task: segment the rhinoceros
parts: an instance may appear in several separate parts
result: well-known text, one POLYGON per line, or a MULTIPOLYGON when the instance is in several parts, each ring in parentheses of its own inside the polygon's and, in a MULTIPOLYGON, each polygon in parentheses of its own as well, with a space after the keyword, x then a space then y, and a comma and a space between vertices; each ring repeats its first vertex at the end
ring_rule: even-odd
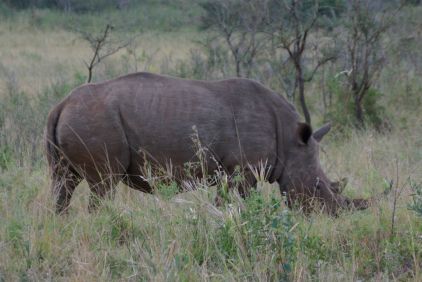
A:
POLYGON ((318 200, 328 213, 335 214, 340 208, 367 207, 367 202, 363 200, 351 200, 341 195, 323 171, 319 159, 319 142, 330 129, 328 124, 313 132, 311 126, 300 121, 300 117, 293 105, 280 95, 253 80, 237 78, 214 81, 190 80, 148 73, 135 73, 104 82, 87 84, 75 89, 49 112, 46 130, 46 149, 57 213, 64 213, 68 208, 72 194, 81 180, 86 179, 91 191, 89 210, 95 210, 100 199, 110 195, 118 182, 122 181, 130 187, 148 193, 153 192, 142 168, 149 162, 162 167, 171 166, 178 174, 179 179, 185 178, 184 168, 186 163, 198 161, 197 147, 192 136, 196 137, 206 155, 203 159, 208 176, 222 169, 230 176, 238 167, 244 168, 244 181, 238 186, 240 195, 245 196, 256 183, 253 170, 264 163, 268 182, 278 182, 281 192, 287 193, 289 206, 298 201, 304 205, 311 200, 318 200))

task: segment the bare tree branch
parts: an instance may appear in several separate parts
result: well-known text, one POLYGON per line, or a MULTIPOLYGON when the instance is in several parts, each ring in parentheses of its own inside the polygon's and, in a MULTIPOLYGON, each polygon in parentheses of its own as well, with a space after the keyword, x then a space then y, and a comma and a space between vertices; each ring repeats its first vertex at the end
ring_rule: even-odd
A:
MULTIPOLYGON (((318 1, 315 2, 312 7, 305 7, 304 1, 298 0, 293 0, 291 1, 284 1, 280 4, 286 5, 280 8, 280 14, 277 18, 278 24, 269 23, 268 26, 269 32, 265 32, 271 37, 271 40, 278 40, 278 46, 287 52, 292 63, 295 69, 295 74, 294 91, 298 88, 299 99, 304 116, 307 123, 311 124, 311 117, 306 103, 305 94, 305 83, 311 81, 321 65, 322 65, 333 58, 325 58, 316 64, 318 65, 311 71, 311 75, 304 79, 306 67, 304 63, 304 58, 308 43, 308 38, 309 34, 314 28, 318 18, 318 1), (313 15, 309 18, 305 15, 308 11, 313 15), (288 11, 284 13, 283 11, 288 11)), ((293 94, 293 99, 295 98, 293 94)))
POLYGON ((202 4, 206 12, 203 21, 207 27, 213 29, 218 36, 222 39, 230 52, 234 62, 236 74, 239 77, 243 76, 250 77, 253 65, 257 56, 264 45, 267 44, 266 39, 261 33, 260 28, 266 20, 266 1, 254 0, 238 0, 230 1, 219 0, 215 1, 208 1, 202 4))
POLYGON ((320 67, 331 61, 335 60, 338 57, 333 55, 331 56, 330 56, 323 58, 317 62, 317 64, 314 68, 311 73, 305 80, 307 82, 308 82, 312 81, 313 77, 320 67))
POLYGON ((110 39, 111 32, 114 28, 111 24, 107 24, 103 30, 101 31, 99 35, 94 34, 76 27, 72 27, 71 30, 81 35, 81 38, 88 42, 93 53, 91 58, 88 62, 84 60, 84 63, 88 71, 87 83, 92 82, 93 71, 95 67, 105 59, 130 45, 134 39, 133 37, 126 40, 122 42, 118 40, 114 42, 110 39))

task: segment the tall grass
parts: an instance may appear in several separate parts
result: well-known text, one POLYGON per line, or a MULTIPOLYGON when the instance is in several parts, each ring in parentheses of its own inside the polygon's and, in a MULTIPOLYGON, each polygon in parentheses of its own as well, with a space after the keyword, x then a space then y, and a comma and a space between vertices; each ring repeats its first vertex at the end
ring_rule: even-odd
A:
MULTIPOLYGON (((0 237, 2 252, 0 259, 0 273, 6 281, 19 279, 40 280, 98 280, 246 280, 320 280, 327 281, 350 280, 419 280, 422 254, 421 227, 422 217, 409 209, 413 185, 404 177, 399 180, 395 232, 391 228, 393 193, 373 203, 369 210, 358 212, 343 212, 337 219, 318 212, 306 217, 296 210, 288 210, 276 187, 260 182, 258 189, 246 201, 233 194, 229 194, 229 203, 218 209, 213 204, 215 188, 211 187, 170 197, 166 183, 155 182, 157 193, 149 196, 119 185, 115 201, 105 201, 97 213, 89 214, 86 209, 89 195, 86 182, 78 187, 67 216, 56 216, 53 211, 52 199, 48 189, 49 182, 45 169, 31 170, 16 166, 2 171, 0 186, 0 237)), ((359 134, 340 146, 331 146, 324 161, 330 172, 352 177, 347 194, 372 194, 384 187, 383 177, 395 177, 395 165, 379 168, 367 150, 354 151, 357 142, 366 142, 381 155, 384 142, 373 142, 373 134, 359 134), (364 170, 367 176, 359 178, 364 170), (335 162, 334 166, 327 165, 330 161, 335 162)), ((420 181, 420 175, 412 166, 420 164, 399 160, 398 164, 400 176, 408 175, 413 181, 420 181)))

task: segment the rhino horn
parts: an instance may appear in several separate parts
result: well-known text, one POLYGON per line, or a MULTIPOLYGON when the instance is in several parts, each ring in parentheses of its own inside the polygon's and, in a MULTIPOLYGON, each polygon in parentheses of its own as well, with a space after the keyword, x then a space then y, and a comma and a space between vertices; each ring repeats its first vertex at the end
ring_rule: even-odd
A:
POLYGON ((320 142, 325 135, 330 131, 331 127, 331 123, 327 123, 313 133, 313 135, 314 139, 318 142, 320 142))

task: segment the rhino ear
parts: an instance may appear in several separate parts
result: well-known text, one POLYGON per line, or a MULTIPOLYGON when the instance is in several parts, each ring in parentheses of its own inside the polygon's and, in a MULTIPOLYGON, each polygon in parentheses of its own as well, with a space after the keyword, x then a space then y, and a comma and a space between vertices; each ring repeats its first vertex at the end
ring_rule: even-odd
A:
POLYGON ((330 131, 331 127, 331 123, 327 123, 313 133, 313 136, 316 141, 320 142, 325 135, 330 131))
POLYGON ((305 145, 309 143, 308 142, 312 135, 312 130, 311 126, 306 123, 300 123, 302 122, 298 123, 297 134, 300 143, 305 145))

